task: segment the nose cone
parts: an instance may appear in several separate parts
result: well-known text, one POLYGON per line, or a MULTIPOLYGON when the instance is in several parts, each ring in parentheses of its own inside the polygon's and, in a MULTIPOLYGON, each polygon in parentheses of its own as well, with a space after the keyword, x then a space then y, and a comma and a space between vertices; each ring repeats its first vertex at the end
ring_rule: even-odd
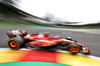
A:
POLYGON ((90 50, 88 49, 86 49, 81 53, 87 55, 91 54, 90 50))

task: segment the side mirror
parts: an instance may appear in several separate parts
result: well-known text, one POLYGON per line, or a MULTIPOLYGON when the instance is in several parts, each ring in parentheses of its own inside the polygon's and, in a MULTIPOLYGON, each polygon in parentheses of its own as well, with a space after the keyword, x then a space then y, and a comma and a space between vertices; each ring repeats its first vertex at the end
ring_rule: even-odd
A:
POLYGON ((70 40, 76 42, 78 41, 72 39, 71 37, 67 37, 67 38, 64 39, 70 40))
POLYGON ((68 37, 64 39, 71 40, 72 40, 71 37, 68 37))

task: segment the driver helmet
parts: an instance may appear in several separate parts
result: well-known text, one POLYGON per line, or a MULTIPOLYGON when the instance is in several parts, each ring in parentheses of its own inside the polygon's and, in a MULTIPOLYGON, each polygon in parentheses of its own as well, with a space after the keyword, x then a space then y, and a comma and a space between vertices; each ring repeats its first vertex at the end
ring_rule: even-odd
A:
POLYGON ((47 32, 43 32, 49 34, 50 32, 48 30, 47 32))
POLYGON ((44 34, 47 38, 49 36, 50 32, 46 31, 48 32, 44 32, 44 34))

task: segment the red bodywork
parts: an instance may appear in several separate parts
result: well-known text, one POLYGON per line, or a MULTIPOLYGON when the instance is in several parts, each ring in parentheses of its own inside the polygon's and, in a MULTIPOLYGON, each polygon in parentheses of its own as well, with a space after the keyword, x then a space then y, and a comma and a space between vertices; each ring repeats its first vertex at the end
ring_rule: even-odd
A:
MULTIPOLYGON (((44 33, 43 36, 44 37, 39 37, 39 34, 33 34, 27 35, 22 38, 30 40, 37 40, 35 41, 27 43, 33 46, 46 47, 52 46, 62 42, 65 42, 64 39, 60 38, 62 37, 57 36, 53 37, 48 35, 44 33)), ((68 43, 71 41, 66 41, 68 43)))
POLYGON ((28 42, 28 44, 32 46, 43 47, 47 47, 55 45, 61 43, 61 42, 66 43, 72 43, 73 42, 78 45, 82 46, 83 51, 82 52, 82 53, 86 53, 90 54, 90 51, 83 45, 73 41, 63 39, 59 36, 57 36, 53 37, 44 33, 43 36, 44 37, 39 37, 39 34, 30 34, 23 37, 25 39, 32 40, 36 40, 32 42, 28 42))
MULTIPOLYGON (((44 34, 28 34, 25 36, 23 36, 23 39, 29 40, 33 40, 27 43, 28 44, 32 46, 41 47, 48 47, 56 45, 60 43, 70 43, 68 44, 72 43, 76 44, 82 47, 82 52, 80 53, 85 53, 90 54, 90 51, 83 45, 79 43, 72 41, 64 39, 63 39, 59 36, 57 36, 53 37, 46 33, 42 33, 44 34)), ((8 33, 6 34, 10 37, 17 37, 17 35, 13 33, 8 33)), ((24 30, 24 32, 25 32, 25 31, 24 30)))

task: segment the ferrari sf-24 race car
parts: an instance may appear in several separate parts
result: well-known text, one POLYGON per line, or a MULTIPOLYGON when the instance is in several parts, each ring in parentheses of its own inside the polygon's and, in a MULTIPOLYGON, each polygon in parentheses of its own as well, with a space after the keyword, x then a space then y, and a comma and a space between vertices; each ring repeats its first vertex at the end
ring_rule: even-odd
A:
POLYGON ((12 30, 7 32, 7 34, 9 38, 7 42, 8 47, 11 49, 16 50, 24 47, 25 48, 29 47, 35 49, 35 48, 38 49, 39 48, 47 50, 56 50, 60 49, 61 50, 68 51, 73 54, 82 53, 82 54, 86 54, 86 55, 90 54, 90 50, 86 47, 83 45, 74 40, 73 41, 70 37, 63 39, 62 37, 58 36, 54 36, 54 37, 47 33, 43 33, 33 34, 28 34, 27 31, 23 30, 18 30, 20 29, 16 30, 12 30))

